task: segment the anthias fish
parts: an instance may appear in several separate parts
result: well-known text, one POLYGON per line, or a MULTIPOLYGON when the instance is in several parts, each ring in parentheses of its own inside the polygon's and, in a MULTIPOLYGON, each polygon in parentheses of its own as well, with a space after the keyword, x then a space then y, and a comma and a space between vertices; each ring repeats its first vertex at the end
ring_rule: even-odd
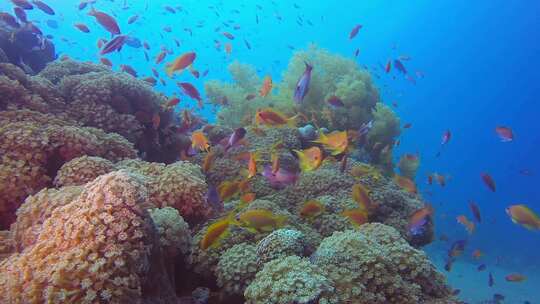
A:
POLYGON ((305 63, 305 70, 303 74, 299 79, 296 84, 293 98, 296 103, 298 104, 302 103, 304 99, 308 92, 310 84, 311 79, 311 75, 313 68, 311 65, 306 62, 305 63))

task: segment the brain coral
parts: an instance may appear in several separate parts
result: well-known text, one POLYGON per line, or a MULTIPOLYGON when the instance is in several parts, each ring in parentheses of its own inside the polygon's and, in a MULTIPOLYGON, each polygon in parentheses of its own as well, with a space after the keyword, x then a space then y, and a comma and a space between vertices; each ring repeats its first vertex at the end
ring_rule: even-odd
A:
POLYGON ((35 193, 41 189, 50 185, 58 169, 65 163, 76 157, 86 155, 99 156, 114 161, 126 158, 132 158, 136 156, 136 152, 128 141, 116 134, 108 134, 98 129, 77 126, 68 121, 60 119, 52 115, 25 110, 0 112, 0 227, 7 227, 13 220, 13 216, 17 208, 27 196, 35 193))
POLYGON ((242 243, 233 246, 224 252, 221 256, 216 268, 216 274, 218 286, 222 287, 229 294, 242 295, 246 287, 250 284, 258 270, 256 259, 257 258, 255 246, 247 243, 242 243))
POLYGON ((143 207, 149 198, 144 184, 136 177, 124 171, 117 171, 103 176, 86 185, 82 193, 70 203, 55 209, 43 223, 39 234, 34 244, 0 262, 0 301, 4 303, 41 303, 45 302, 60 303, 141 303, 154 297, 159 298, 162 303, 176 303, 176 298, 168 280, 162 274, 166 273, 162 263, 158 240, 150 217, 143 207))
POLYGON ((367 224, 365 233, 362 226, 359 231, 349 230, 342 232, 336 232, 331 236, 324 239, 312 257, 313 261, 333 283, 337 291, 325 299, 322 303, 394 303, 398 304, 419 303, 434 298, 449 298, 450 291, 429 261, 426 256, 415 250, 399 237, 399 233, 395 229, 379 224, 367 224), (426 285, 425 277, 430 277, 434 280, 426 285), (395 240, 389 243, 389 239, 395 240))
POLYGON ((293 303, 305 304, 312 303, 318 303, 319 298, 332 293, 333 289, 332 284, 316 266, 310 263, 307 259, 296 256, 289 256, 284 258, 276 259, 265 264, 264 268, 258 272, 254 280, 247 288, 244 294, 247 304, 270 304, 293 303))

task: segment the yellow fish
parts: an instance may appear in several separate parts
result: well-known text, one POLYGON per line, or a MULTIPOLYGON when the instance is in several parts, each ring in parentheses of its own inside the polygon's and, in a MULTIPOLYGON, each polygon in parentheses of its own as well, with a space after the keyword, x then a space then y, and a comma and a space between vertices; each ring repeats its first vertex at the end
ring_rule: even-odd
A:
POLYGON ((191 136, 192 146, 192 148, 197 149, 208 152, 210 147, 208 140, 205 135, 202 131, 194 131, 191 136))
POLYGON ((242 213, 237 216, 236 221, 238 225, 256 233, 259 232, 270 232, 278 228, 282 227, 287 219, 285 216, 273 214, 271 211, 263 209, 252 209, 246 211, 242 213))
POLYGON ((320 131, 319 134, 319 138, 313 142, 322 144, 326 149, 330 150, 332 155, 338 155, 345 152, 348 147, 348 137, 346 131, 336 131, 331 133, 327 135, 320 131))
POLYGON ((229 217, 220 220, 212 224, 207 228, 206 232, 201 240, 199 245, 202 250, 205 250, 210 247, 215 247, 219 244, 220 240, 224 239, 229 233, 229 228, 231 221, 229 217))
POLYGON ((323 159, 323 154, 320 148, 315 146, 304 150, 293 150, 298 156, 301 170, 304 172, 316 170, 321 164, 323 159))

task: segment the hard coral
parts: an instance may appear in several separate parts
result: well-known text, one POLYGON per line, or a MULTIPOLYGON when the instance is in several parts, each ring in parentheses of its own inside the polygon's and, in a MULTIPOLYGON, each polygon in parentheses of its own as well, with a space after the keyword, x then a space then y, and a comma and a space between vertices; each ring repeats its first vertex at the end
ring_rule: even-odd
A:
POLYGON ((267 262, 277 258, 281 258, 292 255, 303 256, 305 251, 305 243, 304 236, 300 231, 289 229, 279 229, 274 231, 259 242, 256 248, 257 266, 262 267, 267 262))
POLYGON ((289 256, 284 258, 276 259, 265 264, 264 268, 256 275, 255 279, 247 288, 244 294, 247 304, 266 304, 297 303, 301 304, 316 303, 321 298, 332 293, 333 289, 332 284, 316 266, 310 263, 307 259, 296 256, 289 256))
POLYGON ((78 127, 71 122, 59 119, 55 116, 26 110, 0 112, 0 215, 0 227, 7 227, 12 222, 15 211, 26 197, 50 185, 58 169, 66 162, 76 157, 87 155, 100 156, 115 161, 125 158, 131 158, 136 156, 136 152, 128 141, 116 134, 108 134, 98 129, 78 127))
POLYGON ((258 270, 257 262, 256 247, 246 243, 242 243, 233 246, 223 253, 220 258, 216 268, 216 274, 218 286, 222 287, 226 293, 233 295, 243 295, 244 291, 254 278, 258 270))
POLYGON ((312 257, 313 261, 333 283, 337 291, 320 303, 397 303, 401 304, 412 303, 419 303, 434 298, 449 298, 451 293, 449 289, 426 257, 408 245, 393 228, 378 224, 364 224, 359 231, 353 230, 338 232, 323 240, 321 244, 312 257), (428 284, 423 280, 428 276, 436 279, 428 284), (362 229, 365 225, 366 231, 362 229), (402 252, 406 252, 405 256, 402 252))
POLYGON ((189 253, 191 241, 191 233, 188 224, 183 219, 177 209, 169 207, 165 207, 163 208, 156 208, 148 210, 152 219, 157 229, 160 239, 160 244, 165 255, 168 257, 174 258, 180 254, 185 255, 189 253))
POLYGON ((136 177, 123 170, 102 176, 84 187, 83 193, 71 202, 54 210, 49 218, 43 222, 39 236, 34 244, 0 262, 0 301, 7 303, 25 302, 30 303, 56 302, 69 303, 141 303, 154 297, 165 303, 176 303, 176 297, 166 278, 162 274, 166 272, 161 261, 159 246, 151 218, 143 207, 149 198, 144 184, 136 177))
POLYGON ((59 170, 54 180, 54 185, 58 187, 78 185, 82 185, 93 180, 99 176, 110 172, 114 170, 114 164, 108 160, 99 157, 81 156, 83 157, 76 158, 64 164, 59 170))

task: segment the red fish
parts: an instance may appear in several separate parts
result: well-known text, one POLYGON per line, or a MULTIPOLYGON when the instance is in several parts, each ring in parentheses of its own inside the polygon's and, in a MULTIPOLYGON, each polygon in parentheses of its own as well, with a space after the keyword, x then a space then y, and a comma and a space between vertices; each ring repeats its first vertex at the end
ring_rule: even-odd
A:
POLYGON ((327 99, 327 103, 334 107, 343 107, 344 105, 343 101, 338 97, 334 95, 332 95, 327 99))
POLYGON ((143 42, 143 46, 146 50, 150 50, 150 46, 149 46, 148 42, 144 41, 146 42, 143 42))
POLYGON ((202 99, 199 92, 192 84, 184 82, 178 82, 177 85, 182 89, 185 94, 198 101, 202 101, 202 99))
POLYGON ((123 35, 119 35, 114 38, 105 45, 101 51, 100 54, 101 55, 107 54, 116 51, 120 51, 122 48, 128 37, 129 36, 123 35))
POLYGON ((8 13, 2 12, 0 12, 0 21, 2 21, 4 22, 10 26, 15 28, 19 28, 20 26, 21 25, 17 22, 16 18, 8 13))
POLYGON ((82 32, 87 33, 91 32, 90 31, 88 27, 84 24, 80 23, 77 23, 73 25, 82 32))
POLYGON ((121 32, 119 27, 115 19, 109 15, 103 12, 98 11, 93 8, 92 9, 87 15, 95 17, 97 22, 101 25, 109 32, 113 35, 119 35, 121 32))
POLYGON ((497 126, 495 129, 495 130, 502 142, 508 142, 513 141, 514 137, 512 129, 508 128, 510 127, 501 126, 497 126))
POLYGON ((444 132, 442 137, 441 144, 441 145, 445 145, 449 142, 451 138, 451 134, 450 130, 448 130, 444 132))
POLYGON ((224 36, 230 40, 234 40, 235 39, 234 35, 228 32, 224 32, 222 33, 223 35, 224 36))
POLYGON ((14 10, 14 12, 18 19, 23 23, 28 23, 27 16, 25 12, 25 10, 20 7, 15 7, 14 10))
POLYGON ((164 49, 163 51, 159 53, 156 57, 155 63, 158 64, 159 64, 163 61, 167 54, 167 53, 164 49))
POLYGON ((357 56, 358 58, 359 52, 360 50, 357 48, 354 54, 356 58, 357 56))
POLYGON ((497 191, 496 190, 496 185, 494 179, 487 173, 481 173, 481 177, 485 185, 493 192, 497 191))
POLYGON ((100 61, 101 63, 110 67, 112 67, 112 63, 109 59, 105 58, 100 58, 100 61))
POLYGON ((389 73, 391 70, 392 65, 391 60, 388 60, 385 66, 385 68, 384 68, 386 73, 389 73))
POLYGON ((481 223, 481 216, 480 211, 478 206, 475 202, 471 201, 469 202, 469 206, 473 215, 475 219, 478 223, 481 223))
POLYGON ((26 0, 11 0, 12 3, 16 6, 21 8, 25 10, 32 10, 33 8, 32 4, 31 4, 26 0))
POLYGON ((351 40, 352 39, 357 35, 359 31, 362 27, 362 25, 361 25, 357 24, 359 25, 354 26, 351 31, 349 35, 349 39, 351 40))
POLYGON ((38 0, 34 0, 33 3, 36 7, 45 13, 49 15, 55 15, 55 11, 49 6, 43 2, 38 0))
POLYGON ((412 123, 406 123, 403 127, 403 129, 408 129, 412 127, 412 123))
POLYGON ((137 77, 137 73, 135 69, 128 65, 121 64, 120 67, 122 71, 127 73, 133 76, 133 77, 137 77))

